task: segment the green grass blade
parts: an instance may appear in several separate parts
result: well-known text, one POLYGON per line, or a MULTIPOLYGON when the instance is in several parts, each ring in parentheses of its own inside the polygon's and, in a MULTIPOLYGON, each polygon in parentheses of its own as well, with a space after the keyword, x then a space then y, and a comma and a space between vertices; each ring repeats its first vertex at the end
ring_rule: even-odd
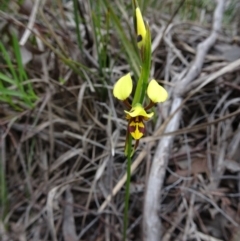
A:
POLYGON ((129 40, 126 35, 121 23, 120 22, 119 18, 115 13, 112 6, 111 5, 108 0, 103 0, 103 2, 108 10, 111 20, 114 25, 114 27, 116 30, 118 34, 119 39, 121 42, 124 48, 124 50, 127 56, 127 60, 132 69, 134 73, 135 77, 139 76, 140 70, 140 66, 141 62, 138 54, 134 46, 134 42, 129 40))
POLYGON ((15 80, 14 80, 6 75, 4 75, 4 74, 0 72, 0 80, 4 81, 15 86, 16 84, 15 80))
POLYGON ((80 20, 79 22, 78 6, 78 2, 77 0, 73 0, 74 14, 74 16, 76 27, 77 38, 78 46, 81 51, 82 52, 83 52, 82 41, 81 35, 79 27, 79 24, 80 20))
POLYGON ((13 44, 13 48, 16 59, 17 64, 18 68, 18 76, 21 83, 28 78, 23 65, 22 63, 22 59, 20 50, 20 46, 19 46, 17 37, 16 37, 14 33, 12 37, 13 44))
POLYGON ((8 53, 6 49, 0 40, 0 50, 2 53, 4 59, 11 73, 15 80, 16 78, 17 80, 17 74, 13 65, 11 61, 11 58, 8 53))
POLYGON ((26 94, 26 101, 32 106, 33 103, 30 102, 33 102, 28 100, 28 96, 31 98, 29 99, 34 99, 34 97, 36 101, 37 97, 33 89, 31 82, 30 82, 27 84, 25 90, 24 88, 23 81, 27 80, 28 78, 28 77, 22 62, 22 58, 20 48, 17 37, 14 34, 13 37, 13 46, 16 59, 18 68, 19 84, 19 86, 23 93, 24 92, 28 94, 27 96, 26 94))
POLYGON ((0 89, 0 96, 3 95, 8 95, 13 97, 13 96, 25 99, 32 100, 35 98, 31 96, 27 97, 29 96, 25 93, 21 92, 18 90, 12 90, 4 88, 5 89, 0 89))

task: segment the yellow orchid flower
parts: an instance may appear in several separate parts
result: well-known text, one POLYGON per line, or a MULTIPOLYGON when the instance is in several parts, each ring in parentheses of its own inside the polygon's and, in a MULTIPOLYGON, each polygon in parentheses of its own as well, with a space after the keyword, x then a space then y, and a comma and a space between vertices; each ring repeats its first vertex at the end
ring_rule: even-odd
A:
POLYGON ((128 129, 128 130, 132 136, 135 140, 139 140, 143 135, 145 131, 145 126, 143 121, 147 121, 155 114, 152 112, 148 114, 140 103, 138 103, 133 107, 132 107, 130 111, 124 111, 127 115, 126 114, 126 119, 129 120, 128 129))
POLYGON ((144 134, 145 130, 144 120, 145 121, 149 120, 154 114, 153 112, 149 113, 145 112, 159 102, 164 102, 168 97, 167 91, 163 87, 158 84, 156 80, 151 80, 148 86, 147 91, 148 96, 151 101, 148 106, 144 107, 139 102, 132 107, 127 100, 131 93, 133 88, 132 83, 132 79, 129 73, 119 79, 114 86, 113 91, 113 95, 118 99, 122 101, 130 109, 129 111, 125 110, 124 111, 126 114, 126 118, 128 121, 128 131, 132 136, 135 140, 139 140, 144 134))

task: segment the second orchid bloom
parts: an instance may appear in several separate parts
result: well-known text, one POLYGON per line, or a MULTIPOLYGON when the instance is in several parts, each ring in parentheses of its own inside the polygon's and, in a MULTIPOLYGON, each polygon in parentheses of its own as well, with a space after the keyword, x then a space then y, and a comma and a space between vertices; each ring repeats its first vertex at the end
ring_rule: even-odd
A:
POLYGON ((133 106, 130 104, 128 99, 132 91, 133 87, 132 79, 129 73, 119 79, 116 83, 113 89, 113 95, 124 103, 128 109, 124 111, 126 114, 126 118, 128 121, 128 131, 135 140, 139 140, 143 136, 145 132, 145 126, 144 122, 150 119, 154 114, 153 112, 147 113, 147 110, 151 109, 156 103, 163 102, 167 99, 168 95, 166 90, 161 86, 154 79, 149 82, 147 89, 147 95, 149 99, 149 103, 144 108, 141 103, 137 103, 133 106))

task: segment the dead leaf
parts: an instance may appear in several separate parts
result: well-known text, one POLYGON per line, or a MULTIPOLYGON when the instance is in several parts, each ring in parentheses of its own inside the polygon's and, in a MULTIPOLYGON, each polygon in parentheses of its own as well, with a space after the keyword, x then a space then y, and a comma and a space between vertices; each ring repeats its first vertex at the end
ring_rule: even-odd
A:
POLYGON ((189 171, 190 169, 190 176, 192 175, 196 175, 200 173, 208 173, 208 169, 206 159, 194 159, 191 166, 188 170, 188 161, 184 161, 177 163, 178 166, 184 170, 182 170, 180 169, 175 172, 176 175, 171 174, 168 178, 167 180, 167 184, 170 184, 178 180, 179 178, 180 177, 188 177, 189 171), (177 177, 178 175, 179 177, 177 177))

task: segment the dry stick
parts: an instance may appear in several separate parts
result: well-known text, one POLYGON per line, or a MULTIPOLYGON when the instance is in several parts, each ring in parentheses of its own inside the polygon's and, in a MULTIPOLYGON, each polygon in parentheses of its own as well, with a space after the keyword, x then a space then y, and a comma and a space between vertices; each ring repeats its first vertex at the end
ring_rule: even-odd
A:
POLYGON ((36 20, 37 12, 40 2, 40 0, 36 0, 31 13, 28 24, 27 28, 26 28, 24 33, 19 43, 22 46, 24 46, 30 36, 32 32, 35 21, 36 20))
MULTIPOLYGON (((161 223, 159 218, 160 202, 160 197, 161 187, 162 187, 171 148, 173 141, 174 136, 168 136, 162 138, 159 142, 154 156, 149 178, 146 189, 143 218, 143 224, 144 240, 159 241, 161 238, 161 223)), ((218 33, 221 28, 222 18, 224 10, 225 2, 224 0, 219 0, 214 13, 213 26, 212 32, 208 38, 197 46, 197 53, 194 61, 185 78, 180 81, 177 84, 174 91, 170 114, 174 113, 181 105, 183 100, 180 96, 184 94, 186 86, 192 81, 200 74, 205 57, 210 48, 213 46, 217 38, 218 33)), ((168 124, 166 128, 166 132, 170 132, 175 131, 179 128, 180 119, 181 115, 181 111, 178 111, 173 117, 168 124)))

